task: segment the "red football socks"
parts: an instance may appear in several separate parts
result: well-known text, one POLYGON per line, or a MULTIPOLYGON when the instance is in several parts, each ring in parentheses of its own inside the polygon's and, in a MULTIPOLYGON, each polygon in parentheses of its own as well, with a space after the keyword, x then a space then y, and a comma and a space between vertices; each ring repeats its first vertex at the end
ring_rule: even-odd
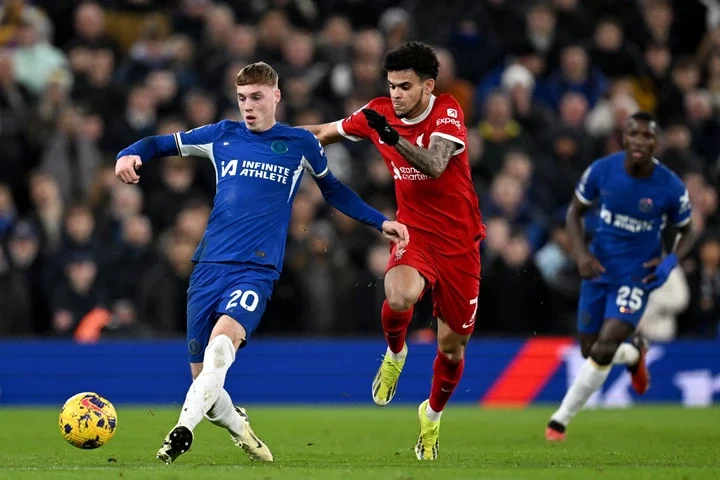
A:
POLYGON ((464 358, 458 363, 452 361, 438 351, 433 366, 433 376, 429 404, 432 409, 436 412, 441 412, 445 407, 462 376, 464 368, 464 358))
POLYGON ((402 312, 396 312, 389 307, 387 300, 385 300, 382 306, 382 323, 385 336, 390 350, 394 353, 400 353, 405 343, 407 329, 411 321, 413 313, 414 307, 411 307, 408 311, 402 312))

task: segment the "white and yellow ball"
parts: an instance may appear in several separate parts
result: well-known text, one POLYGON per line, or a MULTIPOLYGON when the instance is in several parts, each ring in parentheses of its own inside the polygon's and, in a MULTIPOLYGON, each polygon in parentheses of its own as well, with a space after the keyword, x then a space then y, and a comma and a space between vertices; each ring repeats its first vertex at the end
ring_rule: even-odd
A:
POLYGON ((112 438, 117 428, 117 414, 112 404, 104 398, 93 392, 84 392, 75 395, 66 401, 61 410, 59 417, 59 426, 62 434, 66 441, 77 448, 86 449, 95 449, 101 447, 112 438))

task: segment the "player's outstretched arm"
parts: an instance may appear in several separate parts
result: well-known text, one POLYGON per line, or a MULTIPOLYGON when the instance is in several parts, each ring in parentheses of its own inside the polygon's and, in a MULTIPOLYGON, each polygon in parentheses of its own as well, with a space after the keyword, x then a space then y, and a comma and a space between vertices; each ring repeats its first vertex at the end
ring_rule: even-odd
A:
POLYGON ((434 179, 439 177, 443 173, 456 150, 462 146, 448 139, 438 136, 432 136, 428 149, 414 145, 405 139, 400 137, 398 132, 389 125, 385 117, 374 110, 365 108, 362 112, 371 128, 377 131, 382 141, 389 145, 394 146, 401 155, 419 171, 434 179))
POLYGON ((573 198, 567 212, 566 218, 567 230, 571 240, 573 253, 577 263, 579 272, 582 278, 592 278, 600 275, 606 271, 601 263, 588 250, 584 238, 584 232, 582 224, 582 218, 590 206, 580 201, 576 194, 573 198))
POLYGON ((326 175, 314 178, 320 189, 326 202, 350 217, 382 232, 384 236, 403 248, 407 246, 409 239, 409 234, 405 225, 389 220, 380 212, 367 204, 354 192, 335 177, 329 170, 326 175))
POLYGON ((116 169, 115 173, 118 178, 125 183, 130 184, 138 183, 140 178, 138 171, 143 163, 153 158, 160 157, 178 155, 179 151, 174 135, 163 135, 146 137, 133 144, 119 152, 117 156, 116 169))
POLYGON ((333 122, 317 125, 306 125, 297 127, 312 132, 318 139, 323 146, 338 142, 343 138, 337 127, 337 122, 333 122))

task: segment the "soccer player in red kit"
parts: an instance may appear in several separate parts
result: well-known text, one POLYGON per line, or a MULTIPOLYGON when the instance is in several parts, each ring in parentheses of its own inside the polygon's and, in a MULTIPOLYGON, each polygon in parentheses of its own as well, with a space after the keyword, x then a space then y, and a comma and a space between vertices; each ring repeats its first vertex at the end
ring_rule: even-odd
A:
POLYGON ((392 249, 385 277, 386 300, 382 308, 382 324, 389 348, 371 386, 376 405, 385 406, 393 399, 408 350, 405 339, 415 304, 429 287, 432 291, 433 309, 438 321, 438 351, 434 364, 430 397, 420 405, 418 413, 422 429, 415 449, 418 459, 436 459, 438 454, 440 416, 463 373, 465 347, 475 326, 480 284, 480 264, 479 245, 484 233, 477 195, 472 182, 466 147, 466 131, 463 112, 452 95, 432 95, 439 64, 436 54, 429 46, 419 42, 407 42, 386 54, 383 65, 389 86, 390 97, 376 98, 349 117, 337 122, 303 127, 313 132, 324 146, 345 138, 355 141, 368 138, 377 146, 394 178, 398 208, 397 220, 408 226, 410 241, 406 249, 392 249))

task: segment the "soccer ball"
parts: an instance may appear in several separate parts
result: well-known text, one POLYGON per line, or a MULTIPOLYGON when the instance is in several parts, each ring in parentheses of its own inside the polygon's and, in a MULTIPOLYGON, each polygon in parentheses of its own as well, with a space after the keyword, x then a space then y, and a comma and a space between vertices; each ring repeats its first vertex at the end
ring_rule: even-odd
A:
POLYGON ((117 414, 112 404, 104 398, 93 392, 83 392, 73 396, 66 401, 61 410, 59 417, 59 426, 62 434, 66 441, 77 448, 86 449, 95 449, 101 447, 113 437, 117 427, 117 414))

